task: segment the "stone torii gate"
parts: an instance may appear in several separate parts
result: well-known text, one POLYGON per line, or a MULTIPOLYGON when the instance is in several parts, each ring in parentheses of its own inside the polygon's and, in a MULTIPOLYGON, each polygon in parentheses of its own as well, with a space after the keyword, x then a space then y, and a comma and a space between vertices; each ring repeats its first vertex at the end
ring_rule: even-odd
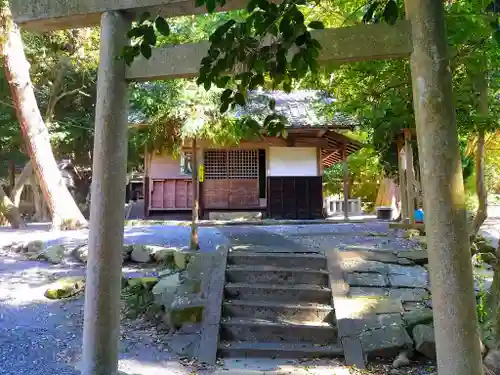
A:
MULTIPOLYGON (((472 271, 469 256, 463 189, 455 116, 452 101, 452 88, 446 48, 443 1, 437 0, 405 0, 408 20, 393 27, 386 25, 365 25, 348 28, 317 31, 315 36, 323 45, 320 62, 336 61, 343 62, 387 58, 411 58, 414 101, 421 168, 422 184, 425 188, 424 203, 428 241, 438 360, 440 375, 477 375, 481 359, 476 328, 475 301, 472 288, 472 271)), ((127 142, 127 81, 197 76, 199 64, 207 49, 207 43, 172 46, 156 50, 149 61, 139 59, 127 70, 123 59, 117 59, 127 41, 126 34, 133 20, 145 11, 169 17, 206 12, 204 8, 196 8, 193 0, 14 0, 11 4, 14 21, 31 32, 101 25, 100 60, 98 75, 92 192, 83 349, 83 375, 110 375, 116 373, 118 358, 120 281, 121 275, 121 252, 115 251, 123 246, 123 228, 127 142)), ((232 0, 222 10, 240 9, 246 5, 247 0, 232 0)))

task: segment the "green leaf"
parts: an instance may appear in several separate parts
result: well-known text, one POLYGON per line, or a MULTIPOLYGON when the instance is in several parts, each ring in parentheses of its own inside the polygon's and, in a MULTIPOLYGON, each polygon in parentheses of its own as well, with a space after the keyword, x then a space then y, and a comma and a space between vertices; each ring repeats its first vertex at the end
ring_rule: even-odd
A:
POLYGON ((324 24, 320 21, 311 21, 308 26, 309 28, 319 30, 324 29, 324 24))
POLYGON ((224 77, 220 77, 217 81, 217 87, 220 88, 225 88, 226 86, 229 82, 230 81, 230 77, 228 76, 222 76, 224 77))
POLYGON ((142 55, 147 59, 151 58, 152 53, 152 49, 150 45, 146 43, 143 42, 140 46, 141 52, 142 55))
POLYGON ((206 0, 206 6, 208 13, 214 13, 216 9, 217 4, 217 0, 206 0))
POLYGON ((223 101, 219 109, 220 113, 222 114, 226 113, 229 108, 229 106, 231 103, 231 101, 225 101, 224 103, 223 101))
POLYGON ((379 1, 375 0, 374 0, 368 8, 363 16, 362 22, 364 23, 368 23, 372 21, 374 13, 378 8, 380 5, 379 1))
POLYGON ((156 34, 152 25, 148 25, 150 26, 143 26, 143 41, 151 46, 155 46, 156 44, 157 39, 156 34))
POLYGON ((143 36, 143 32, 141 28, 137 27, 134 27, 128 31, 127 36, 129 39, 138 38, 142 36, 143 36))
POLYGON ((269 102, 269 109, 273 111, 275 110, 276 106, 276 101, 275 99, 271 99, 269 102))
POLYGON ((155 26, 157 31, 164 36, 169 36, 170 34, 170 28, 168 22, 162 17, 157 17, 155 21, 155 26))
POLYGON ((385 7, 383 15, 384 19, 388 24, 393 25, 395 24, 398 18, 398 8, 397 4, 395 0, 389 0, 385 7))
POLYGON ((493 35, 496 42, 500 45, 500 30, 496 30, 493 35))
POLYGON ((246 105, 246 101, 244 95, 242 93, 238 92, 234 97, 234 101, 237 105, 241 106, 245 106, 246 105))
POLYGON ((258 1, 256 0, 250 0, 248 3, 247 7, 247 11, 250 13, 251 13, 255 10, 258 5, 258 1))
POLYGON ((142 13, 139 19, 139 23, 141 23, 141 24, 150 19, 151 15, 149 12, 145 12, 143 13, 142 13))
POLYGON ((322 46, 319 41, 315 39, 311 39, 310 43, 311 43, 312 46, 318 50, 322 50, 322 46))
POLYGON ((221 96, 221 100, 223 101, 227 101, 232 95, 233 91, 231 89, 228 89, 224 90, 224 91, 221 96))
POLYGON ((207 91, 209 91, 212 85, 212 82, 210 80, 206 80, 204 83, 204 89, 207 91))

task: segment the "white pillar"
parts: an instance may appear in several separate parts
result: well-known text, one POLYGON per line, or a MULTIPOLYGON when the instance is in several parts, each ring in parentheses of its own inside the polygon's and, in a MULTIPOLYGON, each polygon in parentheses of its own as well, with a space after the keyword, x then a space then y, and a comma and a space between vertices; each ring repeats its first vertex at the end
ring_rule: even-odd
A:
POLYGON ((130 26, 130 21, 120 12, 107 12, 101 17, 100 61, 98 73, 92 187, 88 261, 85 300, 82 371, 83 375, 113 375, 117 373, 119 346, 121 275, 123 241, 124 235, 124 210, 127 150, 127 85, 125 81, 125 64, 123 59, 119 59, 123 47, 127 42, 126 34, 130 26))

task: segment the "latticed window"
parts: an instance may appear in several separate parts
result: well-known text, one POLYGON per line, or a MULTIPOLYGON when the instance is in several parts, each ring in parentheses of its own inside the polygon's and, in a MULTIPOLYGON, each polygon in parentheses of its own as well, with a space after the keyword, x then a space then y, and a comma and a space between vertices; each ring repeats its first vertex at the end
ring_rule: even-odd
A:
POLYGON ((207 150, 204 155, 205 177, 207 179, 258 179, 259 173, 258 150, 207 150))

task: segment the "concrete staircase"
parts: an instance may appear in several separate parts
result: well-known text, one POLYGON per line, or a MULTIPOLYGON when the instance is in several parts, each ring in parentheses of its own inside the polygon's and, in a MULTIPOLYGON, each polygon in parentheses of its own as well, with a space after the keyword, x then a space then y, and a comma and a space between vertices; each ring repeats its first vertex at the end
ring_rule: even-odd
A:
POLYGON ((233 251, 228 254, 227 260, 225 294, 222 309, 218 355, 224 357, 302 358, 311 358, 343 356, 343 349, 337 334, 328 274, 326 257, 320 254, 278 253, 242 251, 233 251))

